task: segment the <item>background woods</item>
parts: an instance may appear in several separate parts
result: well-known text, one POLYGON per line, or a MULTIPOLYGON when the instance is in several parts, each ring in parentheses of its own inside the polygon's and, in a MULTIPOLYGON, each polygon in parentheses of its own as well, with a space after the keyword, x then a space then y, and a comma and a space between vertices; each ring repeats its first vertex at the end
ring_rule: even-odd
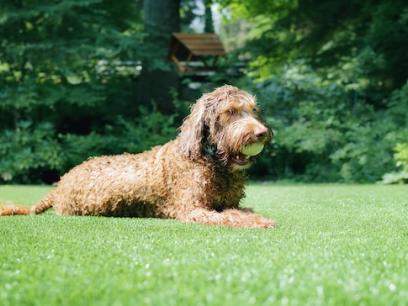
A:
POLYGON ((312 181, 370 182, 383 179, 388 182, 403 182, 408 180, 408 5, 406 1, 305 1, 165 0, 78 0, 74 1, 28 0, 3 0, 0 5, 0 182, 53 182, 69 168, 94 155, 141 151, 174 137, 181 121, 188 111, 188 106, 203 92, 225 83, 237 85, 256 94, 266 120, 277 132, 276 139, 252 170, 252 177, 312 181), (214 70, 198 78, 195 74, 180 74, 168 58, 171 33, 176 32, 208 32, 214 30, 218 32, 228 53, 219 59, 214 70))

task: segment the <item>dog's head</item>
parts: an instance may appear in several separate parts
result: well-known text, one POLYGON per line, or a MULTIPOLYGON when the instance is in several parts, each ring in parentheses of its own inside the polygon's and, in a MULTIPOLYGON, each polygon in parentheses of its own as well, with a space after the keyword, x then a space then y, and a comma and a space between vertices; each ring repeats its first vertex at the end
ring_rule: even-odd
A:
POLYGON ((252 160, 261 152, 264 145, 270 141, 272 137, 272 133, 261 120, 259 116, 259 111, 257 107, 255 98, 248 93, 232 86, 226 85, 216 89, 210 93, 204 94, 192 107, 191 114, 184 120, 179 137, 180 148, 183 154, 188 157, 194 159, 199 159, 208 154, 226 166, 234 170, 242 170, 248 168, 251 164, 252 160))

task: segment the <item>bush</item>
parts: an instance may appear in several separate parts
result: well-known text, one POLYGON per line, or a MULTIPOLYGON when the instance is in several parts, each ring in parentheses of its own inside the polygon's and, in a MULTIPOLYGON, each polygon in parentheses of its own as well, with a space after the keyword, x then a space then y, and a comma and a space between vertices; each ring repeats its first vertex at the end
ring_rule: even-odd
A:
POLYGON ((404 109, 408 109, 408 85, 393 92, 386 102, 386 107, 378 108, 367 103, 367 97, 364 93, 364 83, 358 78, 352 80, 351 73, 346 73, 341 77, 350 78, 339 84, 337 79, 328 80, 317 74, 307 65, 300 62, 296 65, 288 66, 286 70, 270 78, 254 83, 246 77, 236 82, 256 94, 266 120, 277 132, 272 150, 265 152, 258 164, 252 170, 252 174, 272 177, 279 179, 288 179, 302 181, 376 182, 386 173, 395 169, 393 158, 393 149, 397 143, 404 139, 408 128, 408 115, 404 109))
POLYGON ((157 112, 148 113, 142 110, 142 115, 133 121, 119 117, 112 125, 107 125, 99 131, 94 131, 85 135, 57 133, 51 123, 41 123, 36 126, 29 122, 19 122, 16 130, 4 130, 0 134, 0 182, 25 183, 55 182, 64 173, 74 166, 93 156, 116 154, 125 152, 134 153, 142 152, 152 146, 164 143, 175 136, 176 132, 173 117, 165 116, 157 112))
POLYGON ((383 178, 382 182, 386 184, 408 183, 408 143, 400 143, 396 145, 395 150, 394 158, 396 163, 396 166, 401 168, 401 170, 396 172, 391 172, 384 175, 383 178))
POLYGON ((95 132, 85 135, 68 134, 61 136, 62 146, 64 149, 65 158, 64 169, 67 170, 92 156, 119 154, 124 152, 133 153, 137 153, 142 152, 156 145, 163 144, 175 136, 176 132, 173 117, 165 116, 158 112, 153 112, 149 113, 142 109, 142 115, 133 121, 119 117, 113 125, 108 125, 99 133, 95 132))
POLYGON ((16 130, 3 130, 0 134, 0 181, 6 182, 37 183, 46 180, 45 176, 51 176, 55 179, 56 173, 63 171, 64 157, 63 151, 55 136, 55 131, 53 127, 50 123, 44 123, 34 126, 30 121, 22 121, 17 124, 16 130))
POLYGON ((401 166, 402 167, 404 171, 408 172, 408 143, 400 143, 399 145, 398 143, 395 149, 396 152, 394 156, 397 163, 397 166, 401 166))

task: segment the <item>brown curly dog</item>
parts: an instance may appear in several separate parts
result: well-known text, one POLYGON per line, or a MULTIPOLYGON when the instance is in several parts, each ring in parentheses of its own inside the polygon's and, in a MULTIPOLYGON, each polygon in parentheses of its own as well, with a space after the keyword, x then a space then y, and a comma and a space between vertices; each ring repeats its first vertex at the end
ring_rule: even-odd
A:
POLYGON ((240 201, 244 196, 245 171, 251 164, 253 159, 262 149, 263 145, 270 141, 272 133, 260 120, 255 98, 246 92, 232 86, 226 85, 204 95, 192 107, 191 114, 183 121, 178 138, 141 154, 126 154, 93 158, 75 167, 62 177, 54 190, 30 209, 11 206, 0 209, 0 215, 12 215, 39 214, 52 207, 58 215, 80 215, 134 217, 149 217, 170 218, 188 222, 239 227, 269 228, 274 227, 275 222, 253 213, 250 209, 239 208, 240 201), (247 155, 243 152, 245 147, 251 152, 247 155))

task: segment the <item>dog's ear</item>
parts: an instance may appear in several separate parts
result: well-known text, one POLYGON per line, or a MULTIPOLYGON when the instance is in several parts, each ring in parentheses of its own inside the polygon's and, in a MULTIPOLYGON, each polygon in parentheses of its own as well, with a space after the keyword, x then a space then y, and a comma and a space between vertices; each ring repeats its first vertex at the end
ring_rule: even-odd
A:
POLYGON ((199 99, 196 104, 192 106, 190 115, 185 118, 183 123, 180 129, 179 140, 179 146, 181 151, 186 157, 190 158, 195 159, 200 157, 202 152, 202 146, 204 134, 205 120, 205 114, 206 108, 203 99, 199 99))

